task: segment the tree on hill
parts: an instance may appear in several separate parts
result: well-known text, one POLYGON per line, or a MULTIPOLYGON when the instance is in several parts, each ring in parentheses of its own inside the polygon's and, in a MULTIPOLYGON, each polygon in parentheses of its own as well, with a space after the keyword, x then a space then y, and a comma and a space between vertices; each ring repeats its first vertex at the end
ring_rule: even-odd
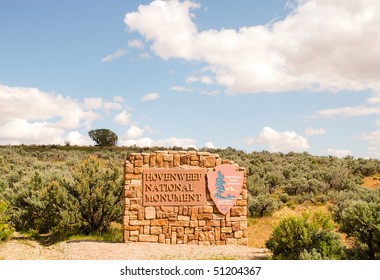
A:
POLYGON ((96 145, 99 146, 116 146, 118 139, 118 138, 117 134, 108 129, 94 129, 96 130, 91 130, 89 131, 89 135, 94 142, 96 142, 96 145))

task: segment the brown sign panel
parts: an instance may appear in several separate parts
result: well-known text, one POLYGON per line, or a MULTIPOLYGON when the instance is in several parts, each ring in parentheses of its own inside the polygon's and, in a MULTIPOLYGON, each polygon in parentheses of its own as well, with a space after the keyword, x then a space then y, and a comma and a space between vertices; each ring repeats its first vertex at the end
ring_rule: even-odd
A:
POLYGON ((243 183, 244 179, 244 173, 242 172, 236 171, 236 167, 232 165, 224 164, 215 167, 215 171, 208 171, 207 175, 208 183, 208 188, 210 192, 211 197, 215 203, 218 209, 222 214, 226 215, 229 210, 235 205, 236 201, 242 190, 243 183))
POLYGON ((156 169, 152 168, 143 170, 143 206, 187 206, 206 205, 206 170, 201 168, 193 169, 156 169))

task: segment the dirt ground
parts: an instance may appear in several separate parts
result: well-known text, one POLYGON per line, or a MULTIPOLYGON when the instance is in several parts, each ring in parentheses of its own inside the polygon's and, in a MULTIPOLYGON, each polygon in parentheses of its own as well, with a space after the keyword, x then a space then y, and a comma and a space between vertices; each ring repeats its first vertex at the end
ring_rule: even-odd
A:
POLYGON ((93 241, 67 241, 48 246, 46 246, 35 240, 21 236, 16 234, 16 236, 7 242, 0 243, 0 259, 5 260, 176 260, 182 259, 197 260, 201 259, 226 260, 239 259, 243 260, 258 259, 265 259, 268 255, 268 250, 261 248, 255 248, 244 246, 208 246, 186 245, 173 245, 146 243, 128 243, 130 244, 93 241))

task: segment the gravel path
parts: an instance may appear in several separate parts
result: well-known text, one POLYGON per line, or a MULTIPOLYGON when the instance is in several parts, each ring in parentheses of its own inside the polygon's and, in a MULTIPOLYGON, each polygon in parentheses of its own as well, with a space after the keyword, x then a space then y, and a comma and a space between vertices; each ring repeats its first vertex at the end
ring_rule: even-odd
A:
POLYGON ((265 258, 267 255, 267 250, 242 246, 207 246, 185 245, 174 245, 143 243, 128 243, 130 244, 89 241, 72 241, 62 242, 49 246, 44 246, 33 240, 27 239, 19 239, 17 240, 11 240, 0 244, 0 259, 9 260, 151 260, 164 259, 168 260, 187 259, 195 260, 204 259, 240 259, 245 260, 265 258))

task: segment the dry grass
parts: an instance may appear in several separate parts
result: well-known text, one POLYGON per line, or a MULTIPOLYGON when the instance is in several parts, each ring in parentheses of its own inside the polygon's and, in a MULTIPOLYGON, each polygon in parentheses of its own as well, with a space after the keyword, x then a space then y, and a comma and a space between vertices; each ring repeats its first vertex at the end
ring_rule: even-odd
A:
POLYGON ((365 187, 373 189, 376 188, 380 188, 380 174, 374 174, 376 175, 369 176, 364 178, 364 182, 363 182, 362 186, 365 187))
MULTIPOLYGON (((285 207, 274 213, 270 216, 264 217, 263 218, 249 219, 248 224, 248 246, 258 248, 265 248, 265 242, 269 239, 273 229, 273 227, 277 225, 281 219, 290 216, 299 216, 306 212, 311 213, 320 212, 324 212, 328 213, 328 205, 317 206, 313 204, 309 203, 305 203, 291 208, 285 207)), ((342 240, 346 239, 342 235, 342 240)))

